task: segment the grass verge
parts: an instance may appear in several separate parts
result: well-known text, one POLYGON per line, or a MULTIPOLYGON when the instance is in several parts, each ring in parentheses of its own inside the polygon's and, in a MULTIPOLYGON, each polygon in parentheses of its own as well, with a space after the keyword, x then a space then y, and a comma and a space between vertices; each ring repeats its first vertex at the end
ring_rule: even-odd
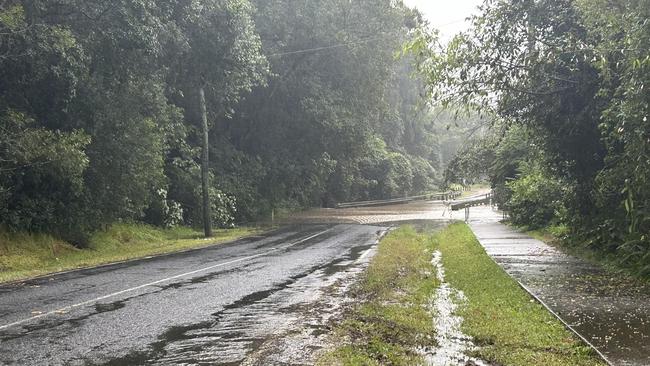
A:
POLYGON ((435 235, 435 241, 443 255, 443 264, 446 270, 446 279, 451 286, 464 292, 469 302, 461 309, 460 314, 464 319, 462 331, 473 337, 479 348, 473 352, 474 356, 494 364, 505 365, 586 365, 605 365, 589 347, 583 344, 540 304, 535 301, 487 255, 470 230, 464 223, 454 223, 444 230, 435 235))
POLYGON ((357 300, 356 304, 345 314, 344 319, 335 329, 335 335, 343 341, 339 347, 325 354, 318 362, 322 365, 414 365, 422 363, 422 357, 414 350, 419 346, 432 345, 435 333, 432 316, 426 307, 438 284, 435 278, 434 269, 430 262, 434 245, 430 236, 420 234, 408 225, 391 232, 379 244, 378 251, 358 285, 353 291, 353 295, 357 300))
POLYGON ((239 238, 259 232, 259 229, 245 227, 232 229, 216 230, 213 238, 208 239, 202 238, 202 233, 189 228, 181 227, 170 229, 162 229, 140 224, 115 224, 107 231, 98 232, 92 237, 88 248, 80 249, 46 234, 33 234, 0 232, 0 282, 19 280, 55 272, 116 262, 158 254, 162 254, 221 243, 239 238))
POLYGON ((460 307, 459 315, 463 317, 463 332, 473 337, 477 347, 470 355, 496 365, 605 366, 592 349, 584 344, 541 305, 534 300, 487 255, 468 227, 462 223, 455 223, 438 232, 419 233, 408 225, 390 233, 379 245, 378 251, 352 294, 357 300, 334 330, 334 334, 340 341, 339 346, 319 359, 319 365, 417 365, 425 362, 415 349, 424 346, 435 346, 435 331, 432 313, 427 307, 438 286, 430 260, 434 249, 441 250, 446 274, 446 280, 453 288, 463 291, 468 302, 460 307))

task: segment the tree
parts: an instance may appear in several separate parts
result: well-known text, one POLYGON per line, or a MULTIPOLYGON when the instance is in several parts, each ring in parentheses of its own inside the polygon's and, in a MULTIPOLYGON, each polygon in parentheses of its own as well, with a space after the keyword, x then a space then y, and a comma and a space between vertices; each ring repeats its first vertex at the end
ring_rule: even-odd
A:
POLYGON ((428 76, 430 94, 444 105, 459 103, 493 113, 513 126, 525 126, 543 152, 543 170, 568 186, 564 204, 569 211, 564 221, 573 229, 573 238, 616 255, 628 265, 637 266, 641 273, 650 273, 648 198, 645 187, 647 183, 648 109, 648 94, 646 90, 650 57, 648 13, 650 7, 647 0, 588 1, 567 0, 559 1, 485 1, 480 14, 472 19, 472 30, 457 36, 445 51, 437 49, 430 36, 425 35, 408 47, 419 60, 419 69, 428 76))
MULTIPOLYGON (((83 175, 89 160, 84 150, 91 140, 85 132, 70 126, 61 126, 58 122, 62 109, 68 108, 78 82, 77 74, 83 69, 83 57, 81 46, 67 27, 36 21, 33 15, 22 3, 11 2, 0 6, 0 225, 16 230, 49 231, 74 240, 77 236, 75 219, 79 217, 74 207, 80 202, 84 190, 83 175)), ((33 2, 30 7, 36 7, 39 3, 33 2)))
POLYGON ((6 133, 1 145, 0 196, 2 223, 11 229, 55 232, 83 246, 91 233, 119 221, 140 221, 163 226, 178 224, 202 226, 209 237, 212 225, 229 226, 238 221, 256 219, 276 208, 296 209, 346 200, 395 197, 431 190, 437 175, 438 147, 431 117, 423 108, 423 80, 412 77, 412 59, 394 57, 422 22, 418 14, 396 1, 352 2, 345 0, 317 0, 298 4, 288 0, 254 1, 256 9, 247 0, 165 1, 133 0, 110 2, 95 0, 19 0, 0 3, 0 121, 6 133), (12 145, 16 141, 33 148, 33 153, 12 145), (48 210, 38 217, 39 204, 48 210), (46 156, 54 151, 61 160, 46 156), (32 146, 41 138, 44 146, 32 146))
POLYGON ((212 236, 209 194, 209 115, 213 120, 231 117, 233 105, 238 101, 242 93, 251 91, 254 86, 263 81, 266 71, 266 60, 261 54, 261 45, 253 24, 250 4, 244 0, 211 0, 200 4, 179 2, 173 7, 174 33, 176 37, 168 48, 167 58, 171 61, 172 72, 171 79, 174 87, 187 97, 179 99, 179 105, 185 109, 185 115, 188 120, 200 121, 202 151, 201 156, 201 167, 203 226, 206 237, 212 236))

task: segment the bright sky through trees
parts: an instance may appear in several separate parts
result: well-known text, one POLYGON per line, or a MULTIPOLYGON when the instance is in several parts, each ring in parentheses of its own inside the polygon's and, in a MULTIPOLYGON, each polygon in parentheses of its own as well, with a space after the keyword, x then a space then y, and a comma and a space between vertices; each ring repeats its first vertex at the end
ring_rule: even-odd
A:
POLYGON ((416 7, 430 23, 433 27, 439 30, 441 39, 444 42, 448 41, 453 35, 466 29, 470 23, 464 20, 475 12, 477 7, 484 1, 480 0, 457 0, 453 1, 445 0, 403 0, 404 4, 410 7, 416 7))

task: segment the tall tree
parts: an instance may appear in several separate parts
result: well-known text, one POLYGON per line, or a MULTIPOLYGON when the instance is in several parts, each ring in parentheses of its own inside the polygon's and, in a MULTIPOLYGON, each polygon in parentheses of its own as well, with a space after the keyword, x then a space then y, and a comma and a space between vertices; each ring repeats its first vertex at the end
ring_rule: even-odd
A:
MULTIPOLYGON (((574 237, 643 267, 642 271, 650 274, 650 220, 647 211, 649 197, 643 187, 647 184, 648 108, 647 78, 650 53, 648 13, 650 6, 647 0, 585 1, 572 0, 552 1, 486 1, 481 9, 481 14, 473 18, 471 30, 459 36, 444 50, 437 49, 426 36, 413 43, 414 54, 420 57, 420 68, 429 78, 430 94, 443 104, 459 103, 489 110, 512 125, 520 125, 535 136, 534 143, 542 148, 544 159, 540 170, 568 187, 561 198, 568 212, 562 220, 572 228, 574 237)), ((527 169, 534 176, 536 169, 527 169)))
POLYGON ((168 47, 167 57, 171 62, 172 69, 171 80, 172 84, 184 97, 177 101, 185 110, 186 118, 200 126, 202 151, 201 156, 202 206, 204 232, 206 236, 212 236, 210 207, 209 160, 209 120, 226 119, 232 115, 232 108, 239 100, 242 94, 249 91, 264 80, 267 70, 266 60, 261 53, 261 44, 251 17, 252 6, 245 0, 211 0, 202 2, 200 6, 196 3, 177 2, 173 7, 171 17, 173 21, 175 38, 168 47))

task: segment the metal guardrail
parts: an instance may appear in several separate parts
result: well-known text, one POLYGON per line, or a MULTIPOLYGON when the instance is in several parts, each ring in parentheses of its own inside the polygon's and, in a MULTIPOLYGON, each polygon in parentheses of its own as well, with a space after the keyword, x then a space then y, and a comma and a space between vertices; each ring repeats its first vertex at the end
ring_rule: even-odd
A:
POLYGON ((336 208, 369 207, 375 206, 397 204, 406 203, 418 200, 435 200, 446 201, 455 199, 462 195, 462 191, 448 191, 446 192, 439 192, 431 193, 415 196, 383 200, 360 201, 339 203, 336 206, 336 208))
POLYGON ((450 210, 455 211, 471 207, 479 206, 484 205, 491 205, 493 196, 491 192, 490 193, 483 195, 479 198, 470 199, 451 204, 450 205, 450 210))
MULTIPOLYGON (((450 203, 447 208, 451 211, 457 211, 463 209, 465 210, 465 219, 466 223, 469 219, 470 213, 470 208, 472 207, 484 205, 493 205, 493 196, 492 192, 486 194, 478 196, 477 198, 472 198, 462 201, 454 203, 450 203)), ((444 211, 443 214, 444 217, 444 211)))
POLYGON ((363 207, 367 207, 384 205, 395 204, 405 203, 415 200, 408 197, 406 198, 392 199, 384 200, 362 201, 354 202, 350 202, 340 203, 336 205, 336 208, 342 208, 363 207))

